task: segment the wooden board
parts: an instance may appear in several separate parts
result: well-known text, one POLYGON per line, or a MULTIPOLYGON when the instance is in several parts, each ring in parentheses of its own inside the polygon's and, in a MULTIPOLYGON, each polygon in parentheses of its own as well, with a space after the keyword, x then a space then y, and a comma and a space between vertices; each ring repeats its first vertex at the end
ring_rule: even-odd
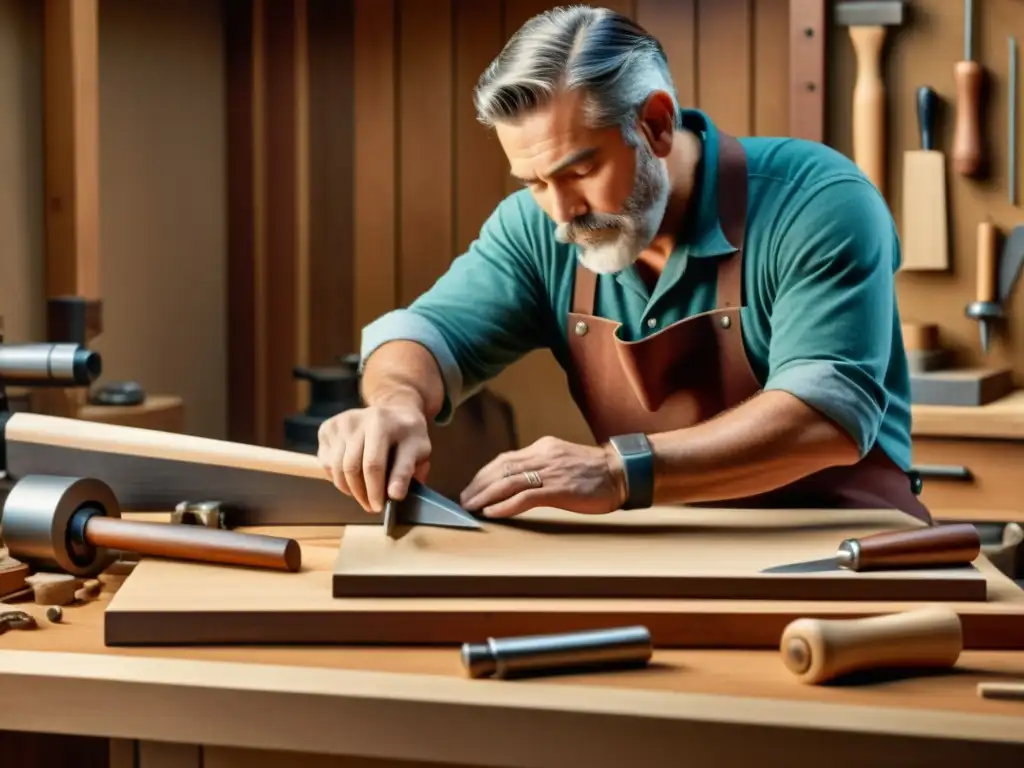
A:
POLYGON ((550 508, 536 509, 515 519, 485 522, 482 531, 421 526, 408 529, 402 537, 391 540, 378 528, 348 531, 340 547, 333 582, 334 597, 595 597, 829 600, 985 600, 985 578, 973 567, 857 573, 839 569, 809 573, 761 573, 764 568, 832 557, 843 539, 884 531, 924 527, 923 523, 893 510, 742 510, 675 507, 662 507, 596 516, 581 515, 550 508))
MULTIPOLYGON (((819 601, 635 599, 413 598, 331 598, 331 579, 342 527, 281 528, 274 526, 247 530, 288 535, 299 540, 303 550, 303 571, 294 574, 144 558, 125 580, 104 613, 105 646, 264 645, 343 644, 417 645, 455 644, 495 636, 565 631, 632 624, 646 624, 659 647, 777 648, 784 626, 798 617, 843 618, 877 615, 920 607, 921 601, 819 601)), ((1024 592, 982 557, 975 563, 988 584, 988 601, 945 601, 961 615, 967 649, 1024 649, 1024 592)))

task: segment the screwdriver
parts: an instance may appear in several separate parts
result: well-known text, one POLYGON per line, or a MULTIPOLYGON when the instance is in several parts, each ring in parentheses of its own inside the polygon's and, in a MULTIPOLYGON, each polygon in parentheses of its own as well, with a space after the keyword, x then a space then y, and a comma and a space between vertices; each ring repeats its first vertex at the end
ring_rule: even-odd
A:
POLYGON ((981 166, 981 136, 979 120, 981 82, 983 73, 981 67, 973 58, 973 0, 965 0, 964 15, 964 60, 956 63, 954 71, 957 89, 957 97, 955 131, 953 153, 954 166, 960 175, 971 176, 978 172, 981 166))

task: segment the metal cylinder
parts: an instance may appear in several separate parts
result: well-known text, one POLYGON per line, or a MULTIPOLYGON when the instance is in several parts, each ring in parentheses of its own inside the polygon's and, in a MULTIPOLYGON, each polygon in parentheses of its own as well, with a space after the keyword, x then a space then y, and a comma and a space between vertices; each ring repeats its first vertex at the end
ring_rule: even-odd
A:
POLYGON ((17 482, 7 496, 0 521, 0 533, 12 556, 38 570, 57 570, 77 576, 86 577, 98 574, 113 562, 115 555, 100 547, 81 547, 74 544, 68 528, 77 512, 87 510, 103 516, 119 518, 121 513, 118 500, 109 486, 97 479, 47 475, 28 475, 17 482))
POLYGON ((25 344, 0 344, 0 378, 7 384, 29 386, 88 385, 95 381, 102 372, 102 361, 98 353, 73 343, 29 343, 25 344))
POLYGON ((652 654, 652 640, 649 630, 641 625, 624 627, 564 633, 488 639, 483 643, 464 643, 461 650, 462 664, 471 678, 491 677, 508 678, 541 673, 553 673, 594 668, 642 666, 648 663, 652 654))

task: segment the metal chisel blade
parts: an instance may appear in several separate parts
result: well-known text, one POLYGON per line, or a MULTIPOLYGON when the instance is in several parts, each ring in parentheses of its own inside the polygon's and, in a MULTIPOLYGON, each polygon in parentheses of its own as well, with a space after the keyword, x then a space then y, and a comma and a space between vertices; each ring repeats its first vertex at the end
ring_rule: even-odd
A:
POLYGON ((823 572, 844 570, 839 564, 835 556, 822 559, 774 566, 762 570, 761 573, 777 573, 781 574, 790 573, 806 573, 823 572))
POLYGON ((384 516, 384 526, 386 535, 394 537, 397 526, 410 526, 421 525, 441 527, 469 529, 482 529, 480 522, 468 512, 441 494, 413 479, 410 484, 405 498, 397 501, 389 500, 385 503, 384 516))

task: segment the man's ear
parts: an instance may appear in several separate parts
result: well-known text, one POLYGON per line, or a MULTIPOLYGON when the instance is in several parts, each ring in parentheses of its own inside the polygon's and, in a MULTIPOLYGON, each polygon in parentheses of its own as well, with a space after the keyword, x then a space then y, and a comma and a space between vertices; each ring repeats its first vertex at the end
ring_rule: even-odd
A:
POLYGON ((667 157, 671 150, 674 137, 676 117, 674 105, 670 96, 664 91, 656 91, 650 95, 642 107, 639 118, 639 126, 656 156, 662 158, 667 157))

